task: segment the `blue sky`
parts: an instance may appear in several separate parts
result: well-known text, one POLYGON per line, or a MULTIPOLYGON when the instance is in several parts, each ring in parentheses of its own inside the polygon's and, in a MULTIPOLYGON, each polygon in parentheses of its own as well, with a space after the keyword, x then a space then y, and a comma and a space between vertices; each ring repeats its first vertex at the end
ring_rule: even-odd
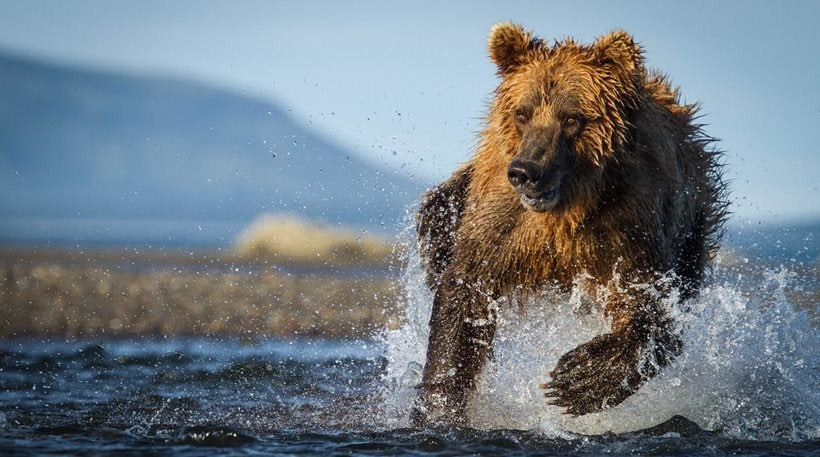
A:
POLYGON ((317 131, 380 163, 431 179, 441 179, 471 155, 489 95, 497 82, 485 50, 486 34, 493 23, 504 20, 518 21, 544 38, 574 37, 587 42, 614 28, 626 28, 645 48, 648 65, 664 70, 680 86, 686 102, 701 101, 708 133, 721 139, 733 191, 735 222, 784 221, 820 218, 818 132, 820 128, 820 26, 820 2, 699 1, 686 3, 667 1, 625 2, 393 2, 131 1, 0 1, 0 50, 65 62, 141 74, 166 75, 195 80, 276 101, 317 131))

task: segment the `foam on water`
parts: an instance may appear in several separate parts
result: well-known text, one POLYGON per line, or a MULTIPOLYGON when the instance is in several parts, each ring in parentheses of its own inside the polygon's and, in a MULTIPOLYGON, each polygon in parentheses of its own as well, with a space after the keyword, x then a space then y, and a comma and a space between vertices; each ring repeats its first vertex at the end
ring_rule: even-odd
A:
MULTIPOLYGON (((570 294, 549 291, 521 306, 501 304, 493 357, 482 372, 468 411, 472 426, 485 429, 535 429, 560 438, 575 434, 621 433, 651 427, 679 414, 710 430, 717 430, 729 436, 746 439, 815 439, 820 437, 820 332, 811 322, 806 312, 797 310, 785 292, 794 275, 787 270, 764 271, 748 282, 750 274, 718 265, 697 297, 679 305, 671 298, 669 305, 684 333, 684 353, 623 403, 603 412, 572 418, 548 403, 538 385, 548 380, 548 374, 562 354, 610 329, 598 305, 582 297, 579 286, 570 294)), ((384 333, 387 360, 385 409, 387 426, 407 426, 408 414, 415 397, 425 357, 429 319, 433 298, 426 286, 418 258, 412 255, 404 278, 406 286, 406 315, 403 327, 384 333)))

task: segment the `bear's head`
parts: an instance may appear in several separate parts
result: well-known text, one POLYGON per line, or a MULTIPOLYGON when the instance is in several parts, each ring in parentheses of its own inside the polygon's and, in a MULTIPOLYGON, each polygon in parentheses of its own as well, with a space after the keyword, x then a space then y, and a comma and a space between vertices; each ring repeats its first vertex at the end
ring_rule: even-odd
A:
POLYGON ((487 136, 504 139, 496 142, 493 154, 502 154, 497 163, 505 165, 503 171, 526 209, 539 212, 572 208, 576 205, 591 204, 597 197, 606 167, 618 162, 628 139, 630 111, 636 109, 639 88, 645 71, 641 49, 626 32, 616 31, 602 37, 591 45, 580 45, 569 39, 550 45, 514 24, 504 23, 492 27, 488 44, 490 57, 497 66, 501 80, 488 120, 487 136))

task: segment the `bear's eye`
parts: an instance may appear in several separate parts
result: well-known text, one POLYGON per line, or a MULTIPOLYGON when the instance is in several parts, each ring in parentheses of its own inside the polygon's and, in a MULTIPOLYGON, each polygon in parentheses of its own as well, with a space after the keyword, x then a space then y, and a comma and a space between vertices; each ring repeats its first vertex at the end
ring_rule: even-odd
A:
POLYGON ((522 125, 527 123, 529 119, 529 113, 527 110, 523 109, 518 109, 515 113, 515 119, 516 123, 522 125))
POLYGON ((583 118, 579 115, 566 115, 563 120, 563 124, 564 128, 571 129, 576 129, 581 126, 583 122, 583 118))

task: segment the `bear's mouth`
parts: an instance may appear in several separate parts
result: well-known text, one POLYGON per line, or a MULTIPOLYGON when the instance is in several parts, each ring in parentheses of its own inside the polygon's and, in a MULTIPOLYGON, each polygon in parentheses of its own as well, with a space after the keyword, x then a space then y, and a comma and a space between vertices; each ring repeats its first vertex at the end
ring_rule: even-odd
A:
POLYGON ((531 195, 524 191, 520 192, 520 199, 523 205, 528 209, 532 211, 541 212, 547 211, 553 208, 557 205, 560 195, 559 187, 557 186, 546 191, 536 193, 531 195))

